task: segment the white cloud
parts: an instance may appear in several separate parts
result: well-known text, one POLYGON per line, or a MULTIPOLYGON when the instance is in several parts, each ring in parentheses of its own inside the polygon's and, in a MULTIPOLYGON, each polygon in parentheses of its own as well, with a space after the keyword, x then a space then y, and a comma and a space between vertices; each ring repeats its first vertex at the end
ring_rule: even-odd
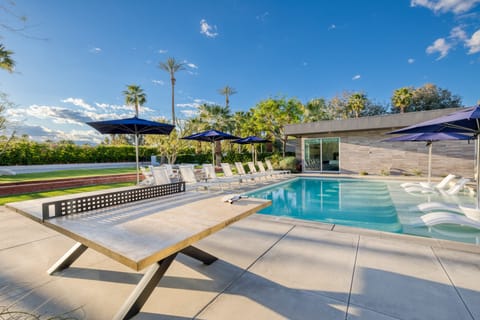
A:
POLYGON ((169 50, 159 49, 158 52, 160 54, 166 54, 168 51, 169 50))
POLYGON ((444 13, 447 12, 452 12, 458 14, 466 12, 473 8, 476 4, 480 3, 480 0, 411 0, 411 6, 413 7, 420 6, 425 7, 437 13, 438 12, 444 13))
POLYGON ((200 22, 200 26, 201 28, 200 33, 205 35, 210 38, 215 38, 219 34, 216 32, 218 27, 209 25, 205 19, 202 19, 200 22))
POLYGON ((352 80, 359 80, 361 77, 362 76, 358 74, 353 77, 352 76, 352 80))
POLYGON ((262 15, 257 15, 256 18, 258 20, 264 22, 269 14, 269 12, 267 11, 261 14, 262 15))
POLYGON ((331 24, 328 28, 328 30, 332 30, 336 29, 336 25, 335 24, 331 24))
POLYGON ((465 44, 469 49, 468 54, 474 54, 480 52, 480 29, 474 33, 470 39, 466 40, 465 44))
POLYGON ((71 103, 76 106, 78 106, 90 111, 94 111, 96 109, 83 101, 85 100, 78 98, 68 98, 60 101, 66 103, 71 103))
POLYGON ((191 102, 193 103, 180 103, 176 104, 177 107, 182 108, 198 108, 199 106, 199 104, 197 103, 191 102))
POLYGON ((467 39, 468 38, 466 33, 461 26, 457 26, 452 29, 450 33, 450 38, 455 40, 459 40, 463 41, 467 39))
POLYGON ((197 116, 199 113, 200 112, 196 109, 188 109, 190 110, 186 109, 188 110, 181 110, 180 113, 185 117, 189 118, 197 116))
POLYGON ((187 63, 186 65, 191 68, 194 69, 198 69, 198 66, 194 65, 196 64, 191 63, 187 63))
POLYGON ((152 80, 152 84, 153 83, 157 85, 161 85, 161 86, 165 85, 165 82, 162 80, 152 80))
POLYGON ((447 43, 445 39, 444 38, 440 38, 436 40, 435 40, 433 44, 428 47, 427 46, 426 53, 430 54, 437 53, 437 52, 441 55, 436 59, 438 60, 442 59, 447 55, 449 51, 452 47, 451 44, 447 43))
MULTIPOLYGON (((184 108, 197 108, 202 104, 216 104, 215 102, 203 99, 201 99, 195 98, 197 99, 192 99, 192 102, 188 103, 182 103, 176 104, 177 107, 184 108)), ((190 97, 189 97, 190 99, 192 98, 190 97)))
POLYGON ((98 47, 93 47, 95 48, 92 48, 89 50, 91 53, 98 54, 102 52, 102 49, 98 47))
POLYGON ((410 64, 413 64, 415 61, 415 59, 411 58, 410 58, 406 61, 410 64))

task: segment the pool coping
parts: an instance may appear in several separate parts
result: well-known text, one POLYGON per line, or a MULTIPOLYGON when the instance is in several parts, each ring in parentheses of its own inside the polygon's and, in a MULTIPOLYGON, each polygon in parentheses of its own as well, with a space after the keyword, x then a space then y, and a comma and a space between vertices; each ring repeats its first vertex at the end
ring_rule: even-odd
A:
MULTIPOLYGON (((432 238, 407 234, 400 234, 381 231, 377 230, 360 228, 316 221, 310 221, 282 216, 275 216, 258 213, 255 215, 264 219, 277 222, 292 223, 299 225, 337 232, 368 236, 383 239, 402 240, 406 242, 427 246, 460 251, 480 254, 480 244, 475 244, 451 240, 432 238)), ((292 179, 280 181, 269 185, 254 189, 249 190, 245 193, 255 192, 273 187, 279 184, 285 183, 293 179, 303 177, 310 177, 338 179, 364 179, 382 181, 421 181, 425 180, 418 177, 408 177, 404 176, 403 179, 396 179, 400 177, 382 176, 367 176, 336 174, 307 173, 302 173, 298 174, 292 174, 292 179)), ((432 180, 434 181, 437 179, 440 181, 440 177, 432 180)))

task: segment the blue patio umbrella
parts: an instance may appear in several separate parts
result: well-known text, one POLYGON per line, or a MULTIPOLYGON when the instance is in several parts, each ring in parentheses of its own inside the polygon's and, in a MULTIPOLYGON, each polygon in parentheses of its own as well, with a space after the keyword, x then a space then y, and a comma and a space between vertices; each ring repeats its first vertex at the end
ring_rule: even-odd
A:
MULTIPOLYGON (((431 132, 450 132, 469 133, 476 138, 480 132, 480 105, 473 107, 465 108, 447 115, 443 116, 427 121, 401 129, 390 132, 388 133, 392 134, 420 133, 431 132)), ((480 184, 478 175, 480 171, 480 158, 479 154, 480 146, 480 139, 476 139, 476 173, 477 171, 476 183, 477 196, 476 207, 477 211, 480 207, 480 194, 479 190, 480 184)))
POLYGON ((134 117, 130 118, 91 122, 87 122, 87 124, 94 128, 102 134, 133 134, 135 138, 136 166, 137 184, 139 183, 139 163, 138 140, 138 135, 143 134, 155 134, 168 135, 174 129, 173 125, 137 118, 139 117, 134 117))
POLYGON ((217 141, 226 140, 230 140, 239 139, 239 137, 233 136, 233 135, 216 130, 209 130, 197 133, 184 137, 181 139, 209 142, 213 143, 212 144, 212 164, 215 165, 215 144, 213 144, 217 141))
POLYGON ((467 135, 451 132, 453 133, 443 132, 428 132, 426 133, 417 133, 399 136, 384 140, 383 142, 410 141, 422 141, 427 142, 427 146, 429 147, 428 160, 428 183, 432 182, 431 181, 431 169, 432 147, 432 143, 436 141, 451 140, 469 140, 473 138, 467 135))
POLYGON ((263 143, 270 142, 270 140, 255 136, 249 136, 244 138, 232 141, 233 143, 242 144, 251 144, 252 152, 252 161, 256 162, 255 161, 255 152, 254 145, 252 144, 259 143, 263 143))

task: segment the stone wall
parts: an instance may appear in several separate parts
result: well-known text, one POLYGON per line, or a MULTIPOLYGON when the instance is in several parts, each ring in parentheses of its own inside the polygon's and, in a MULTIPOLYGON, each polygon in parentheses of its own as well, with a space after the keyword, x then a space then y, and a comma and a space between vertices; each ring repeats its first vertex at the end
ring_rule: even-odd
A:
MULTIPOLYGON (((391 130, 372 130, 329 134, 309 135, 309 137, 340 137, 340 167, 341 173, 348 173, 357 174, 361 172, 378 175, 386 173, 393 175, 414 175, 419 173, 423 176, 427 176, 428 164, 428 148, 425 142, 381 142, 393 136, 384 134, 391 130)), ((439 141, 433 143, 432 154, 432 177, 441 177, 451 173, 466 177, 473 178, 474 174, 475 141, 439 141)), ((302 159, 303 139, 297 138, 296 158, 302 159)))

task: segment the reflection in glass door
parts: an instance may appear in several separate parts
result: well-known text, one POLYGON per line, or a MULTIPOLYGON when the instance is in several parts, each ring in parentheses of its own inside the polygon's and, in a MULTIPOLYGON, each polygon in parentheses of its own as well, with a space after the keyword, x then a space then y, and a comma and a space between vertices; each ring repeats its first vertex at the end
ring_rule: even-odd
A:
POLYGON ((304 139, 304 171, 322 171, 339 172, 339 146, 340 138, 310 138, 308 139, 304 139))
POLYGON ((304 155, 305 153, 304 162, 304 171, 321 171, 321 139, 304 139, 304 155))

